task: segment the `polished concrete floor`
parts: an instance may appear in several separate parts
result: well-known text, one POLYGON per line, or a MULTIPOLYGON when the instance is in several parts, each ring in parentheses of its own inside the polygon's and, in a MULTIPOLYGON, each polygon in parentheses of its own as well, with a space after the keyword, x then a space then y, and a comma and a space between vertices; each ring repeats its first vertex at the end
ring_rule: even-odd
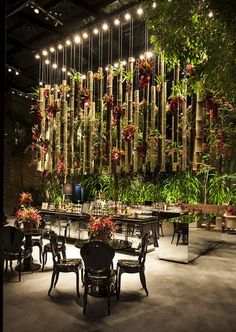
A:
MULTIPOLYGON (((47 296, 52 270, 52 262, 51 257, 48 261, 44 272, 38 271, 32 273, 23 273, 21 282, 18 282, 16 271, 8 274, 8 281, 4 282, 4 332, 46 332, 101 331, 105 332, 148 331, 171 332, 236 332, 236 236, 231 238, 226 236, 224 241, 206 254, 201 256, 190 264, 182 264, 158 259, 158 249, 147 254, 146 269, 146 274, 149 296, 147 297, 141 286, 138 275, 123 274, 120 302, 113 295, 111 303, 111 315, 107 316, 106 298, 97 298, 89 296, 88 301, 87 317, 82 314, 83 302, 83 288, 80 284, 81 297, 77 298, 75 291, 75 275, 71 273, 61 273, 57 286, 52 290, 51 297, 47 296)), ((80 257, 80 251, 72 245, 67 245, 67 256, 80 257)), ((34 259, 38 261, 38 249, 34 248, 34 259)), ((115 262, 119 258, 128 256, 116 253, 115 262)))

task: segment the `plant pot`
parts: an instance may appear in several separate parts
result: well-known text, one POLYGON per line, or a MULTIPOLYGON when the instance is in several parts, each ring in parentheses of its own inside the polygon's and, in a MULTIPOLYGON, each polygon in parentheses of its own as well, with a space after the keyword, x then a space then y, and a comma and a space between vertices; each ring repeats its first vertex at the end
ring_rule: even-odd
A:
POLYGON ((28 222, 24 222, 24 231, 27 232, 31 231, 31 230, 36 228, 36 223, 35 225, 34 221, 26 221, 28 222))

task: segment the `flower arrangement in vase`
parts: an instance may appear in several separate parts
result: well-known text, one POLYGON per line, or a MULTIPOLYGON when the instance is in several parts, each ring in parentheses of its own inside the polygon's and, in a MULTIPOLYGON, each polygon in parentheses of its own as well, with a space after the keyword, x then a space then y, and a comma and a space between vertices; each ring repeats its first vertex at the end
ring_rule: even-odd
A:
POLYGON ((22 223, 24 226, 24 230, 38 227, 41 223, 41 217, 38 210, 35 208, 30 206, 33 201, 32 196, 31 194, 27 192, 22 192, 24 193, 20 194, 19 202, 21 206, 16 212, 16 224, 20 226, 22 223))
POLYGON ((90 217, 90 221, 89 228, 90 238, 93 239, 99 240, 106 241, 110 239, 115 230, 115 226, 114 224, 111 216, 100 216, 98 217, 92 216, 90 217))

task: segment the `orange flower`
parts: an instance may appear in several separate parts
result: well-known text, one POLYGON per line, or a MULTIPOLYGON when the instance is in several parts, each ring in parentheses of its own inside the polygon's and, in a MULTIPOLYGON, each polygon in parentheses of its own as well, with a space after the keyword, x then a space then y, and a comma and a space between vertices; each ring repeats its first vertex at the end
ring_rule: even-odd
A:
POLYGON ((31 203, 33 202, 32 195, 30 193, 26 192, 22 192, 22 194, 20 194, 20 196, 19 201, 20 205, 24 205, 26 203, 31 203))

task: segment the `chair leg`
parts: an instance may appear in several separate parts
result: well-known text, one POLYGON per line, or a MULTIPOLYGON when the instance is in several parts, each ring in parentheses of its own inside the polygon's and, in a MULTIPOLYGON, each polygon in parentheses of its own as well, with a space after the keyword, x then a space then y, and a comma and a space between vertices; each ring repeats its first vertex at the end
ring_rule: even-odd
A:
POLYGON ((50 287, 48 291, 48 295, 50 295, 50 293, 53 287, 55 275, 56 275, 56 271, 54 269, 52 275, 51 279, 51 283, 50 287))
POLYGON ((42 267, 41 271, 44 271, 44 269, 47 259, 47 252, 45 251, 43 251, 42 256, 42 267))
POLYGON ((80 297, 79 288, 79 271, 76 271, 76 286, 77 296, 80 297))
POLYGON ((22 260, 20 256, 19 263, 19 283, 21 280, 21 268, 22 260))
POLYGON ((143 270, 141 270, 139 274, 140 274, 140 280, 143 287, 148 297, 148 291, 146 285, 146 280, 145 275, 143 270))
POLYGON ((41 264, 42 262, 42 247, 40 244, 39 249, 39 258, 41 264))
POLYGON ((107 282, 107 297, 108 311, 108 315, 110 315, 110 290, 111 282, 110 284, 111 276, 109 276, 107 282))
POLYGON ((85 282, 84 293, 84 302, 83 313, 85 316, 86 312, 87 302, 88 289, 88 285, 86 280, 86 276, 85 278, 85 282))
POLYGON ((83 267, 81 270, 81 278, 82 284, 84 287, 84 278, 83 267))
POLYGON ((55 281, 53 287, 55 288, 59 278, 59 273, 57 270, 56 275, 55 281))
POLYGON ((6 263, 5 268, 5 277, 7 277, 8 265, 8 259, 6 259, 5 263, 6 261, 5 265, 6 263))
POLYGON ((121 276, 122 272, 120 268, 118 269, 118 273, 117 280, 118 278, 117 283, 117 288, 116 286, 117 290, 117 298, 119 301, 120 293, 121 280, 121 276))

